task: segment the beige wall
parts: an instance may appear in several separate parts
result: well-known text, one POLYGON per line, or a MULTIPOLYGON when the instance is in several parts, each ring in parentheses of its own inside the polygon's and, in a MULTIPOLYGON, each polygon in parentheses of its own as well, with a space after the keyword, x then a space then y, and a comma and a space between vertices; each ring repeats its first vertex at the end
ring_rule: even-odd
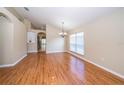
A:
POLYGON ((2 45, 1 51, 3 47, 3 49, 3 50, 7 50, 2 52, 1 52, 0 56, 5 53, 5 59, 4 57, 3 62, 0 58, 0 65, 12 65, 19 61, 22 58, 27 54, 26 40, 27 40, 26 32, 26 28, 24 24, 17 19, 14 15, 4 8, 0 8, 0 13, 2 13, 7 16, 7 17, 10 21, 12 23, 6 22, 8 21, 4 22, 1 22, 0 34, 4 36, 0 38, 1 40, 0 39, 0 44, 2 44, 1 47, 2 45), (11 58, 9 62, 9 59, 8 61, 4 60, 7 58, 11 58), (12 51, 12 53, 10 52, 8 51, 12 51), (13 24, 12 25, 12 26, 9 25, 13 24), (5 24, 7 25, 2 25, 5 24), (8 52, 8 54, 6 53, 7 52, 8 52), (6 46, 4 47, 2 46, 6 46))
POLYGON ((47 44, 46 51, 47 53, 60 52, 64 52, 65 50, 65 41, 64 43, 65 39, 60 36, 59 37, 59 32, 62 31, 52 26, 48 25, 46 27, 46 37, 47 41, 46 39, 47 44))
POLYGON ((23 56, 27 54, 27 42, 26 44, 27 40, 27 33, 25 25, 22 23, 21 24, 18 20, 18 23, 17 21, 15 25, 14 23, 14 51, 15 59, 14 57, 15 61, 19 59, 23 56))
POLYGON ((4 17, 0 17, 0 65, 11 63, 13 60, 12 60, 13 46, 13 24, 10 22, 4 17))
POLYGON ((23 20, 25 21, 23 21, 26 27, 27 31, 31 31, 31 22, 29 20, 25 19, 23 20))
MULTIPOLYGON (((121 9, 113 13, 100 18, 91 23, 86 25, 82 27, 80 27, 76 29, 69 32, 71 34, 77 32, 84 32, 85 50, 85 55, 83 56, 79 55, 82 57, 95 63, 117 73, 124 76, 124 9, 121 9)), ((68 51, 69 49, 69 44, 68 46, 68 51)), ((67 41, 69 42, 68 39, 67 41)))

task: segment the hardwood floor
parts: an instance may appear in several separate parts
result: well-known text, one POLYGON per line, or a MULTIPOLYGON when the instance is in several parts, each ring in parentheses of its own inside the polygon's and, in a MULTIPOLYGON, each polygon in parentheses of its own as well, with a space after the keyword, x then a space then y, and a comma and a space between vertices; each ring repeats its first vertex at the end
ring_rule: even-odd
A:
POLYGON ((35 54, 30 54, 19 63, 16 66, 7 68, 0 68, 0 84, 46 84, 44 85, 49 84, 124 84, 124 80, 109 73, 97 67, 92 64, 85 62, 67 53, 55 53, 51 54, 39 53, 33 53, 35 54))

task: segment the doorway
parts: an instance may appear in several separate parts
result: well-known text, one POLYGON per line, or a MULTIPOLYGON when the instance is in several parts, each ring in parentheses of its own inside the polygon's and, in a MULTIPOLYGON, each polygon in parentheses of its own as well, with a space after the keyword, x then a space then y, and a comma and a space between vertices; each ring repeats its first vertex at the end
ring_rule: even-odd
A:
POLYGON ((38 43, 37 42, 38 52, 44 52, 45 54, 46 50, 46 33, 41 32, 39 33, 38 33, 37 37, 37 41, 38 43))

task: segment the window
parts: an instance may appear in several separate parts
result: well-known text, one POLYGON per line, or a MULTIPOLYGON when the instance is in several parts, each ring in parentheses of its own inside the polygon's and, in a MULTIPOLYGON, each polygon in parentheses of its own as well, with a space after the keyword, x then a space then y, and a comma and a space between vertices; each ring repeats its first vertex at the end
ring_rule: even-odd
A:
POLYGON ((70 35, 69 40, 70 38, 69 42, 70 40, 70 51, 78 53, 84 55, 84 33, 82 32, 78 32, 80 33, 77 33, 70 35))
POLYGON ((70 50, 76 52, 76 47, 75 49, 76 44, 75 41, 76 43, 75 39, 76 41, 75 36, 75 34, 74 34, 70 36, 70 50))

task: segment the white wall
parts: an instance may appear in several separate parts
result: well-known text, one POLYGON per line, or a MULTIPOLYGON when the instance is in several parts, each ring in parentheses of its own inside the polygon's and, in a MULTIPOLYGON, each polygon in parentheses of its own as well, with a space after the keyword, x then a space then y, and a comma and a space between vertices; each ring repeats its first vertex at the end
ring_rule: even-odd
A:
MULTIPOLYGON (((26 57, 27 52, 26 39, 27 41, 26 34, 26 28, 24 24, 17 19, 14 15, 4 8, 0 8, 0 13, 2 13, 7 16, 13 26, 8 25, 11 23, 5 22, 5 24, 7 25, 2 25, 4 22, 3 23, 1 22, 1 30, 0 28, 1 32, 0 30, 1 35, 4 34, 2 39, 2 37, 1 36, 1 41, 0 43, 3 44, 0 46, 5 46, 5 49, 9 50, 10 49, 12 52, 13 53, 9 52, 8 50, 8 54, 6 53, 5 52, 5 51, 2 52, 0 56, 5 53, 5 57, 2 62, 0 58, 0 66, 5 66, 9 65, 9 66, 14 64, 24 57, 25 55, 26 57), (5 61, 6 58, 11 58, 11 60, 9 61, 5 61), (4 44, 2 43, 1 42, 4 42, 4 44), (11 48, 12 46, 12 49, 9 48, 11 48), (3 32, 5 33, 2 33, 3 32), (9 54, 10 53, 10 56, 9 54)), ((2 51, 2 48, 1 49, 2 51)))
POLYGON ((65 39, 60 36, 59 37, 59 32, 62 31, 58 29, 49 25, 47 25, 46 28, 46 42, 47 44, 46 49, 46 53, 60 52, 65 52, 65 41, 64 43, 65 39))
MULTIPOLYGON (((121 9, 113 13, 102 17, 98 19, 93 22, 82 27, 76 29, 69 32, 71 34, 77 32, 84 32, 85 46, 85 54, 84 56, 78 55, 79 56, 86 59, 91 61, 112 71, 124 76, 124 9, 121 9)), ((69 51, 69 47, 68 45, 68 49, 69 51)), ((69 43, 69 40, 68 41, 69 43)))
POLYGON ((29 53, 34 52, 38 52, 37 45, 37 34, 41 32, 45 33, 45 31, 41 30, 32 29, 28 32, 34 32, 35 34, 35 43, 30 43, 32 44, 28 43, 28 51, 29 53))

